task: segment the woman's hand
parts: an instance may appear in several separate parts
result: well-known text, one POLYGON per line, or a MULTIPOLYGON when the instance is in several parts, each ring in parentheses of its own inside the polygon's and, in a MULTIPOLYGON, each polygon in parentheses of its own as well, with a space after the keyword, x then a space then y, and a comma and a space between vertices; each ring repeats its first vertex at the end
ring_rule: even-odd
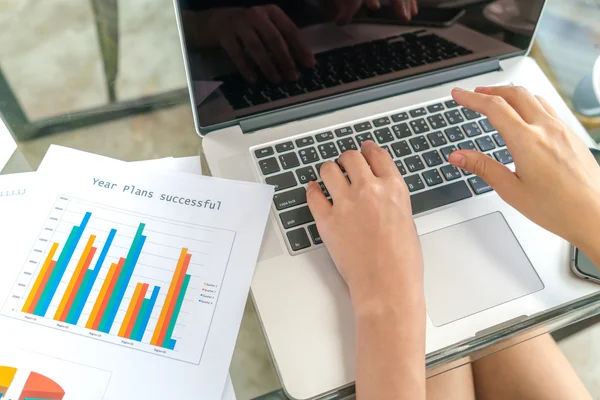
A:
POLYGON ((515 163, 515 172, 482 153, 471 151, 457 151, 452 154, 449 161, 456 166, 478 175, 494 188, 503 199, 534 222, 564 238, 580 248, 597 262, 600 262, 600 246, 596 244, 600 233, 600 168, 584 142, 560 120, 555 110, 542 98, 534 96, 525 89, 518 87, 487 87, 477 89, 473 92, 456 89, 452 93, 456 101, 466 107, 484 114, 503 137, 515 163))
POLYGON ((338 161, 347 172, 350 184, 336 163, 328 162, 321 167, 320 173, 333 201, 333 205, 326 199, 317 183, 311 181, 307 190, 308 203, 317 224, 318 230, 338 269, 348 284, 356 308, 364 305, 367 299, 378 301, 380 297, 392 302, 398 301, 398 295, 407 296, 414 292, 418 297, 422 296, 423 286, 422 256, 419 242, 412 216, 411 205, 407 187, 401 175, 386 150, 380 148, 371 140, 362 145, 362 154, 357 151, 345 151, 338 161))

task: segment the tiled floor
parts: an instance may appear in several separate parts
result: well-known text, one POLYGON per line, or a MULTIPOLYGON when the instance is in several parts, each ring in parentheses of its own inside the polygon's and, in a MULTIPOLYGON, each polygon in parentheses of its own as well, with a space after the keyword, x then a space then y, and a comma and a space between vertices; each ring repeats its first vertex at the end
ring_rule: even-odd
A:
MULTIPOLYGON (((107 98, 102 66, 90 0, 56 0, 45 2, 33 0, 5 0, 0 3, 0 66, 31 120, 61 114, 104 104, 107 98)), ((154 0, 123 0, 119 2, 121 48, 117 84, 118 99, 131 99, 185 86, 183 66, 171 1, 154 0)), ((126 160, 137 160, 170 156, 198 155, 200 140, 193 129, 190 109, 188 104, 172 108, 96 126, 19 143, 19 147, 32 167, 36 168, 50 144, 60 144, 126 160)), ((253 306, 248 303, 231 368, 234 385, 239 399, 248 399, 278 388, 278 382, 253 306)), ((600 326, 594 326, 563 341, 561 347, 595 398, 600 398, 600 326)))

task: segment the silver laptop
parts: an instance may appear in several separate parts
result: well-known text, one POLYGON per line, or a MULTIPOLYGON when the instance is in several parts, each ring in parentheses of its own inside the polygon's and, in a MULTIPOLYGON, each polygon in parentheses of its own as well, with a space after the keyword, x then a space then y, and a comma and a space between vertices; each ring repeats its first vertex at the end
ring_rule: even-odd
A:
MULTIPOLYGON (((573 277, 569 271, 569 247, 566 242, 533 224, 505 203, 483 180, 448 165, 447 158, 456 149, 477 149, 514 169, 512 158, 501 137, 485 117, 454 102, 449 95, 454 86, 472 89, 480 85, 518 84, 548 99, 567 122, 590 146, 595 146, 535 62, 527 57, 542 10, 544 0, 470 1, 461 12, 433 12, 440 20, 422 18, 427 26, 399 25, 383 12, 367 21, 336 27, 314 1, 280 1, 269 7, 293 22, 302 42, 314 55, 314 68, 299 66, 297 79, 286 80, 274 51, 263 43, 267 59, 279 74, 264 75, 242 31, 261 41, 261 33, 240 29, 233 18, 228 36, 211 37, 210 18, 227 10, 213 2, 175 0, 195 120, 213 176, 268 183, 276 187, 272 210, 251 292, 286 394, 295 399, 310 399, 352 384, 355 379, 354 318, 347 288, 330 259, 306 203, 305 186, 310 179, 320 182, 319 167, 327 160, 336 160, 345 150, 358 149, 364 140, 372 140, 387 149, 408 184, 416 224, 424 251, 428 354, 490 331, 515 318, 531 316, 594 292, 597 287, 573 277), (248 82, 248 69, 254 71, 256 81, 248 82)), ((255 4, 251 1, 240 1, 240 8, 255 4)), ((292 53, 295 45, 284 40, 292 53)))

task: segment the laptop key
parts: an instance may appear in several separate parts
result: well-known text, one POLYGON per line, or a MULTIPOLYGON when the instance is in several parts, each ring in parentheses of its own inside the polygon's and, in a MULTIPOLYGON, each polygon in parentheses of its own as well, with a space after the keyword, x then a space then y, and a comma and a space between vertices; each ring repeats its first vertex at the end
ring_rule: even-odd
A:
POLYGON ((342 127, 344 128, 339 128, 334 131, 337 137, 341 137, 349 135, 353 133, 352 128, 350 127, 342 127))
POLYGON ((458 127, 452 127, 445 130, 446 135, 450 141, 451 142, 453 143, 464 139, 465 137, 460 128, 458 127))
POLYGON ((406 175, 407 172, 406 171, 401 161, 402 160, 396 160, 395 163, 398 170, 401 174, 402 175, 406 175))
POLYGON ((427 119, 430 125, 433 129, 437 129, 442 128, 447 126, 447 123, 442 115, 443 114, 436 114, 431 116, 427 117, 427 119))
POLYGON ((272 157, 267 159, 261 160, 259 161, 259 165, 264 176, 275 172, 281 171, 278 163, 276 159, 272 157))
POLYGON ((410 121, 410 124, 415 134, 419 134, 424 133, 430 131, 430 129, 425 120, 425 119, 421 118, 416 120, 410 121))
POLYGON ((406 164, 407 168, 411 173, 414 172, 419 171, 425 168, 423 163, 419 155, 415 155, 415 156, 408 157, 404 159, 404 163, 406 164))
POLYGON ((434 151, 422 153, 422 156, 426 163, 428 167, 431 167, 443 164, 443 161, 437 150, 432 150, 434 151))
POLYGON ((449 100, 444 103, 447 108, 454 108, 459 106, 459 104, 454 100, 449 100))
POLYGON ((285 172, 285 173, 268 177, 264 180, 267 184, 275 186, 275 192, 279 191, 296 186, 297 184, 296 180, 292 172, 285 172))
POLYGON ((314 147, 311 147, 306 149, 302 149, 298 152, 303 163, 304 164, 309 164, 313 162, 318 161, 319 159, 318 153, 314 147))
POLYGON ((445 109, 443 104, 442 103, 438 103, 438 104, 431 105, 427 107, 428 111, 431 113, 442 111, 445 109))
POLYGON ((401 113, 392 115, 391 117, 393 122, 400 122, 405 121, 409 119, 409 117, 408 113, 404 112, 401 113))
POLYGON ((484 180, 479 177, 475 176, 469 178, 468 181, 475 194, 480 195, 489 192, 493 190, 484 180))
POLYGON ((426 108, 420 108, 413 110, 409 111, 410 115, 414 118, 423 116, 427 114, 427 111, 424 109, 426 108))
POLYGON ((467 136, 467 137, 471 137, 478 136, 482 134, 482 132, 477 123, 473 122, 462 125, 462 129, 467 136))
POLYGON ((307 166, 309 167, 300 168, 295 171, 299 181, 302 185, 310 181, 316 181, 317 177, 315 172, 312 166, 307 166))
POLYGON ((322 144, 318 146, 319 151, 323 159, 326 159, 338 156, 339 154, 336 148, 334 143, 325 143, 327 144, 322 144))
POLYGON ((438 185, 443 183, 443 180, 439 173, 436 169, 426 171, 422 173, 423 178, 427 184, 430 187, 438 185))
POLYGON ((293 153, 287 153, 279 156, 279 159, 283 168, 288 169, 296 167, 300 165, 300 162, 296 154, 296 153, 291 152, 293 153))
POLYGON ((321 244, 323 243, 319 233, 315 224, 308 226, 308 230, 312 239, 314 244, 316 245, 321 244))
POLYGON ((287 151, 294 149, 294 145, 291 141, 287 141, 289 142, 282 143, 275 145, 275 148, 279 153, 287 151))
POLYGON ((389 118, 387 117, 383 117, 373 121, 373 125, 376 127, 381 127, 387 125, 388 125, 391 123, 389 118))
POLYGON ((275 194, 273 199, 275 206, 277 210, 283 210, 292 207, 304 204, 307 202, 306 191, 304 187, 301 187, 288 191, 275 194))
POLYGON ((425 137, 419 136, 421 137, 416 137, 409 140, 410 143, 415 152, 422 152, 420 151, 428 150, 430 147, 425 137))
POLYGON ((457 145, 460 150, 477 150, 475 146, 474 142, 469 140, 470 141, 463 142, 457 145))
POLYGON ((450 181, 455 180, 461 178, 461 175, 459 170, 455 167, 451 165, 447 165, 440 168, 440 169, 447 181, 450 181))
POLYGON ((458 124, 465 121, 459 110, 451 110, 446 112, 445 111, 444 115, 449 123, 452 125, 458 124))
POLYGON ((492 135, 492 136, 498 147, 505 147, 506 145, 504 140, 500 134, 498 133, 496 133, 492 135))
POLYGON ((308 206, 298 208, 286 211, 280 214, 280 218, 285 229, 288 229, 314 221, 314 219, 310 211, 308 206))
POLYGON ((412 153, 406 141, 402 141, 394 143, 391 146, 393 150, 396 157, 403 157, 412 153))
POLYGON ((485 136, 475 140, 479 149, 483 152, 486 152, 495 149, 496 147, 491 137, 489 136, 485 136))
POLYGON ((385 145, 386 146, 381 146, 381 148, 386 150, 392 159, 394 158, 394 156, 389 146, 385 145))
POLYGON ((426 188, 420 176, 418 174, 416 175, 409 176, 404 178, 407 186, 410 192, 412 192, 426 188))
POLYGON ((453 145, 440 149, 441 152, 446 161, 448 161, 449 157, 453 152, 457 150, 457 147, 453 145))
POLYGON ((513 159, 511 154, 510 153, 507 149, 503 149, 496 152, 494 152, 494 156, 497 160, 503 164, 509 164, 513 162, 513 159))
POLYGON ((310 247, 311 245, 306 232, 304 228, 301 228, 293 231, 287 232, 287 237, 290 243, 292 250, 297 251, 310 247))
POLYGON ((428 211, 447 205, 469 198, 473 196, 467 185, 464 181, 454 183, 432 189, 416 194, 410 196, 413 215, 428 211))
POLYGON ((412 133, 407 123, 402 123, 400 124, 394 125, 392 128, 395 134, 398 139, 401 139, 412 136, 412 133))
POLYGON ((480 125, 484 132, 488 133, 494 131, 495 129, 491 124, 488 119, 489 118, 486 118, 479 121, 479 125, 480 125))
POLYGON ((348 138, 341 139, 337 141, 338 146, 340 150, 342 153, 349 150, 357 150, 357 147, 355 142, 353 138, 352 137, 348 137, 348 138))
POLYGON ((477 119, 477 118, 481 117, 481 114, 477 112, 466 108, 462 108, 462 111, 466 119, 469 120, 477 119))
POLYGON ((427 135, 427 137, 429 141, 433 147, 438 147, 447 144, 447 141, 445 137, 442 132, 438 131, 427 135))
POLYGON ((308 146, 314 144, 314 139, 311 137, 304 137, 306 138, 297 139, 295 142, 297 147, 299 147, 299 148, 308 146))
POLYGON ((318 182, 324 195, 327 197, 330 197, 330 194, 327 189, 324 183, 322 182, 318 182))
POLYGON ((267 147, 261 149, 255 150, 255 155, 257 158, 261 158, 275 154, 274 153, 274 151, 272 147, 267 147))
POLYGON ((358 134, 359 133, 368 130, 372 129, 372 126, 370 122, 366 121, 367 122, 364 122, 354 125, 354 128, 358 134))
POLYGON ((374 141, 373 140, 373 138, 370 132, 366 132, 368 133, 362 133, 355 136, 357 142, 359 147, 361 147, 364 142, 368 140, 374 141))
POLYGON ((331 132, 324 132, 316 135, 315 137, 317 141, 318 142, 322 142, 333 139, 334 137, 333 133, 331 132))
POLYGON ((378 129, 373 132, 374 136, 378 139, 377 140, 380 144, 384 144, 390 142, 394 140, 394 136, 391 131, 388 127, 378 129))

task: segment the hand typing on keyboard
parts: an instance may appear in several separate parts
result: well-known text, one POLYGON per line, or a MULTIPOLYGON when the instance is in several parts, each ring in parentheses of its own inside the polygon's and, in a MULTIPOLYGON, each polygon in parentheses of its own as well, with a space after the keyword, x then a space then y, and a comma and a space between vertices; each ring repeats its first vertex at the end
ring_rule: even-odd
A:
POLYGON ((514 160, 515 173, 501 163, 481 153, 468 150, 454 152, 448 161, 456 166, 478 175, 497 191, 504 200, 534 222, 568 240, 582 250, 600 266, 600 250, 596 244, 600 233, 600 168, 584 142, 561 121, 557 113, 547 101, 530 93, 526 89, 517 87, 489 87, 476 89, 474 93, 455 88, 452 96, 462 105, 487 116, 492 125, 497 128, 514 160))

